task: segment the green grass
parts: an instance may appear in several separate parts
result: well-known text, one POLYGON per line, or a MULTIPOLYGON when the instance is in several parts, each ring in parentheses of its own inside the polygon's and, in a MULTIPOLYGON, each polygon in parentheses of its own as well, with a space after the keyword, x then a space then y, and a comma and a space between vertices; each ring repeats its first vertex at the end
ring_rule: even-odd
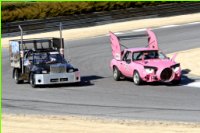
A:
POLYGON ((34 19, 41 19, 53 17, 63 16, 83 14, 87 13, 103 11, 107 11, 119 9, 123 9, 133 7, 151 6, 161 4, 167 2, 145 2, 139 1, 141 2, 2 2, 2 22, 7 22, 20 21, 34 19))

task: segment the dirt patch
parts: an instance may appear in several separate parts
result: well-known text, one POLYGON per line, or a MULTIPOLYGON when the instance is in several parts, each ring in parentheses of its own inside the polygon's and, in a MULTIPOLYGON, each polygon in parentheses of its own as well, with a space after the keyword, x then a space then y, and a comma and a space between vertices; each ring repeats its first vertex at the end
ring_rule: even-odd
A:
MULTIPOLYGON (((190 73, 189 74, 200 76, 200 48, 196 48, 194 49, 193 49, 182 51, 175 52, 177 53, 176 62, 179 62, 181 65, 182 70, 186 70, 190 73)), ((170 54, 167 56, 172 57, 174 53, 170 54)))
POLYGON ((2 119, 2 129, 3 133, 36 133, 34 132, 41 133, 58 133, 56 132, 63 133, 103 133, 107 132, 112 133, 148 133, 177 133, 181 132, 188 133, 199 133, 200 131, 200 123, 187 123, 175 122, 153 121, 145 121, 121 120, 99 119, 90 117, 86 117, 60 116, 48 116, 36 115, 38 116, 30 115, 7 115, 3 114, 2 119))
MULTIPOLYGON (((114 32, 131 30, 143 28, 147 28, 158 27, 166 25, 180 24, 192 22, 199 22, 200 20, 200 13, 195 13, 197 14, 192 14, 184 15, 169 17, 158 18, 154 18, 139 20, 135 20, 126 22, 122 22, 109 24, 97 26, 82 28, 66 30, 63 31, 63 37, 65 40, 74 39, 78 39, 82 38, 108 34, 109 31, 113 31, 114 32)), ((24 39, 28 38, 32 38, 51 37, 59 37, 59 31, 54 31, 56 32, 50 32, 37 34, 27 35, 24 36, 24 39)), ((7 47, 8 45, 9 40, 16 39, 20 39, 19 35, 18 37, 12 37, 2 38, 2 47, 7 47)))

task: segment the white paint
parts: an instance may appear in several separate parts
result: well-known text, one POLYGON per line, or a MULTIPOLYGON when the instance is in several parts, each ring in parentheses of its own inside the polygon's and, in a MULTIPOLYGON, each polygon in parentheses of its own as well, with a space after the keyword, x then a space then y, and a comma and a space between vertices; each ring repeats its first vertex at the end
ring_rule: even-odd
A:
POLYGON ((200 24, 200 22, 191 22, 193 23, 183 24, 184 25, 189 25, 200 24))
POLYGON ((180 26, 181 25, 164 25, 166 26, 162 26, 157 29, 162 28, 168 28, 180 26))
MULTIPOLYGON (((181 26, 192 25, 196 24, 200 24, 200 22, 194 22, 190 23, 177 25, 167 25, 159 27, 153 28, 151 29, 155 29, 168 28, 181 26)), ((149 27, 146 28, 138 29, 130 31, 118 32, 114 33, 117 35, 126 34, 134 32, 138 32, 147 31, 145 30, 149 27)), ((109 34, 105 34, 107 35, 97 36, 95 38, 97 37, 108 36, 109 36, 109 34)))
POLYGON ((48 52, 51 54, 59 54, 59 52, 48 52))
MULTIPOLYGON (((116 35, 126 34, 128 32, 115 32, 117 33, 113 33, 116 35)), ((110 34, 105 34, 107 35, 103 35, 106 36, 110 36, 110 34)), ((102 36, 97 36, 100 37, 102 36)))
POLYGON ((196 82, 193 82, 186 85, 184 86, 195 87, 200 88, 200 81, 196 82))
POLYGON ((126 34, 122 32, 121 32, 117 32, 113 34, 117 35, 126 34))
POLYGON ((131 30, 134 32, 138 32, 145 31, 147 30, 144 28, 142 29, 131 30))

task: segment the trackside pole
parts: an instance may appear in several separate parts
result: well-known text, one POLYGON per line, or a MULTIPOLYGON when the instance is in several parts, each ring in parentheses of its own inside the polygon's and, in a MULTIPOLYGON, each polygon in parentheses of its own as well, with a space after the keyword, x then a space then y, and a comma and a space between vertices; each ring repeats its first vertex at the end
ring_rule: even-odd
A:
POLYGON ((21 32, 21 40, 22 50, 20 50, 20 55, 22 59, 22 74, 24 74, 24 61, 23 56, 24 58, 24 52, 23 39, 23 30, 21 26, 19 24, 19 28, 21 32))

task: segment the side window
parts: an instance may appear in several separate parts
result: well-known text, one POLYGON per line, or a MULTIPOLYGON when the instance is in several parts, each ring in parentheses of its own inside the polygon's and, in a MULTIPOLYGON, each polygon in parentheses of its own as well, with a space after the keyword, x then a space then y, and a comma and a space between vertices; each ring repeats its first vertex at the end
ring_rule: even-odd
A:
POLYGON ((142 52, 137 52, 133 53, 133 61, 141 60, 142 58, 142 52))
POLYGON ((163 59, 168 58, 164 55, 166 54, 163 54, 160 50, 158 53, 158 57, 159 59, 163 59))
POLYGON ((131 53, 130 51, 127 57, 127 60, 130 60, 131 62, 132 58, 131 53))
POLYGON ((129 51, 127 51, 124 56, 123 58, 123 62, 124 61, 128 63, 130 63, 132 61, 131 52, 129 51))

